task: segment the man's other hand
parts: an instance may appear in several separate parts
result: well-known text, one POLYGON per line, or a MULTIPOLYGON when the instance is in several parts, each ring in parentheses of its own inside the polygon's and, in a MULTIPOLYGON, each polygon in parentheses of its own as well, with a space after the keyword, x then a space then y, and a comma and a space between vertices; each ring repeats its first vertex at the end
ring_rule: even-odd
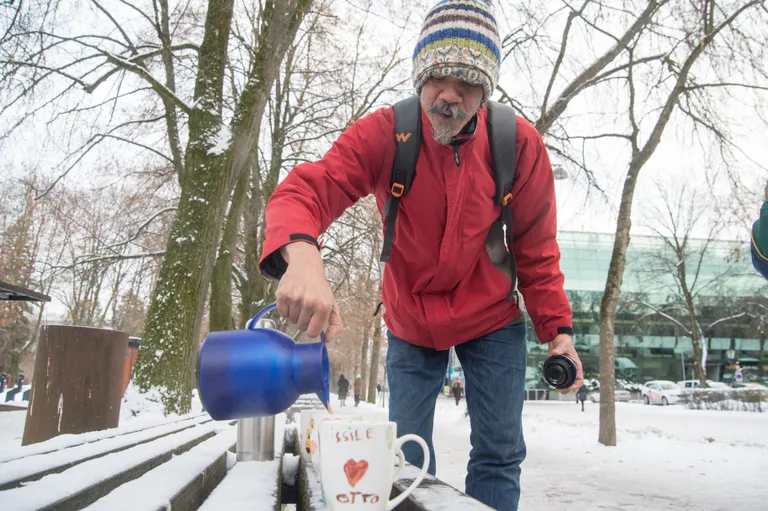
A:
POLYGON ((548 350, 549 356, 558 355, 566 355, 573 361, 577 369, 577 376, 573 385, 566 389, 558 389, 557 392, 565 394, 578 390, 583 384, 583 370, 581 361, 574 347, 572 337, 567 334, 561 334, 548 343, 548 350))
POLYGON ((305 331, 308 337, 315 338, 327 327, 326 339, 329 343, 340 334, 343 328, 340 316, 336 310, 334 298, 329 284, 325 277, 323 265, 320 253, 315 246, 304 242, 294 242, 281 248, 281 253, 288 264, 287 270, 281 279, 276 293, 278 313, 286 318, 301 331, 305 331))

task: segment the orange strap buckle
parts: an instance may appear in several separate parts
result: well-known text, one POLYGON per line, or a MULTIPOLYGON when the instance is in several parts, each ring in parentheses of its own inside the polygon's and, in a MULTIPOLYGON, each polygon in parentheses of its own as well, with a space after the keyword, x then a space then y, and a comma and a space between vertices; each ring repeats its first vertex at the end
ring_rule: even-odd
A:
POLYGON ((404 185, 398 183, 394 183, 391 188, 391 192, 394 197, 401 197, 404 192, 404 185))
POLYGON ((511 201, 512 197, 512 193, 508 193, 503 199, 503 200, 502 204, 505 206, 511 201))

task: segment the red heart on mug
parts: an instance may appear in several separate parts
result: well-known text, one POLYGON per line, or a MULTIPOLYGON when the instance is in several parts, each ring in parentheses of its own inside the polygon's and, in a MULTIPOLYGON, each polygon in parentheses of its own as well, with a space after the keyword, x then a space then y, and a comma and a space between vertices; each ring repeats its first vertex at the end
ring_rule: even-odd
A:
POLYGON ((368 469, 368 462, 364 460, 357 462, 350 458, 344 465, 344 471, 350 485, 353 487, 363 478, 368 469))

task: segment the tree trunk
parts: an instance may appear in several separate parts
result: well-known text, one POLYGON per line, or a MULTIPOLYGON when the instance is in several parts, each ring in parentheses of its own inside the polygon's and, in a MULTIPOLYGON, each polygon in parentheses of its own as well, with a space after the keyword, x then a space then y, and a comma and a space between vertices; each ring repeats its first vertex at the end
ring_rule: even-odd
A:
POLYGON ((615 320, 626 261, 626 255, 630 237, 632 203, 638 174, 645 162, 639 159, 637 153, 633 153, 633 158, 624 185, 618 219, 613 251, 600 311, 600 417, 599 442, 607 446, 616 446, 615 409, 615 361, 614 344, 615 320))
POLYGON ((227 200, 228 169, 226 152, 213 151, 216 135, 221 132, 222 91, 233 5, 233 0, 209 0, 204 39, 200 49, 194 97, 199 105, 189 116, 189 140, 185 157, 185 174, 176 216, 173 221, 164 260, 159 272, 148 311, 143 343, 136 366, 136 380, 142 390, 158 386, 166 413, 187 413, 190 408, 193 361, 197 347, 204 307, 224 210, 227 200))
POLYGON ((233 330, 235 326, 233 316, 232 293, 232 274, 233 254, 236 248, 238 230, 245 202, 246 191, 250 176, 250 172, 243 172, 238 180, 231 202, 230 207, 212 276, 211 285, 210 312, 209 331, 233 330))
POLYGON ((368 353, 370 340, 369 335, 374 325, 371 325, 366 328, 362 344, 361 355, 361 363, 360 365, 361 369, 360 373, 362 380, 362 388, 361 395, 365 395, 367 387, 368 373, 368 353))
POLYGON ((377 315, 375 315, 374 320, 375 321, 374 325, 372 348, 370 371, 369 384, 367 398, 367 402, 375 404, 376 402, 377 392, 379 357, 381 347, 382 325, 381 318, 377 315))
POLYGON ((619 298, 621 281, 624 269, 627 248, 629 240, 629 218, 626 219, 626 227, 622 226, 622 218, 620 215, 615 241, 613 253, 600 310, 600 356, 599 360, 600 406, 599 442, 607 446, 616 446, 615 411, 615 362, 614 345, 615 317, 619 298))
POLYGON ((240 312, 240 328, 244 327, 247 321, 255 315, 267 302, 267 298, 271 291, 270 281, 262 278, 259 271, 259 263, 264 236, 263 210, 266 200, 259 181, 260 168, 257 164, 254 174, 250 201, 244 212, 245 273, 244 280, 239 287, 241 297, 240 312))
POLYGON ((205 302, 215 259, 220 229, 231 190, 247 163, 261 119, 267 95, 283 56, 312 0, 283 1, 277 4, 268 0, 262 13, 261 27, 249 80, 244 90, 232 123, 233 140, 225 151, 215 149, 230 133, 221 124, 222 96, 228 42, 231 25, 233 0, 209 0, 204 39, 199 51, 198 70, 194 95, 196 107, 189 116, 189 141, 185 156, 185 175, 176 216, 173 222, 164 260, 159 272, 148 313, 144 342, 136 368, 136 381, 143 390, 158 386, 166 413, 187 413, 190 408, 194 366, 205 302))
POLYGON ((681 280, 686 306, 689 315, 691 338, 695 364, 695 371, 696 377, 699 381, 702 389, 707 387, 706 378, 706 374, 703 367, 704 362, 702 356, 701 344, 703 337, 701 334, 695 310, 693 299, 684 279, 685 271, 685 263, 678 264, 683 280, 681 280))
POLYGON ((677 265, 678 279, 682 292, 689 318, 691 336, 695 365, 695 374, 700 383, 701 388, 707 388, 706 375, 703 369, 705 362, 702 358, 701 342, 704 338, 700 330, 691 288, 688 287, 687 274, 686 256, 684 248, 687 244, 687 235, 682 247, 678 245, 675 250, 678 261, 677 265))
MULTIPOLYGON (((176 93, 175 75, 173 55, 170 49, 172 43, 169 18, 168 0, 159 0, 160 14, 160 23, 157 27, 159 37, 163 45, 162 59, 166 78, 166 86, 171 92, 176 93)), ((179 183, 183 188, 185 171, 181 151, 181 144, 179 134, 176 106, 171 99, 165 96, 161 96, 166 114, 166 124, 168 139, 173 161, 173 165, 178 177, 179 183)))
POLYGON ((261 168, 257 161, 254 165, 255 170, 252 178, 251 199, 246 215, 245 244, 246 242, 245 280, 241 287, 241 325, 252 317, 268 302, 272 302, 273 289, 269 282, 262 278, 259 271, 259 262, 261 255, 261 251, 265 238, 264 212, 266 203, 276 188, 283 165, 283 154, 286 137, 286 127, 283 123, 283 102, 287 101, 288 95, 278 82, 276 89, 276 97, 271 145, 271 158, 267 172, 262 181, 261 168))

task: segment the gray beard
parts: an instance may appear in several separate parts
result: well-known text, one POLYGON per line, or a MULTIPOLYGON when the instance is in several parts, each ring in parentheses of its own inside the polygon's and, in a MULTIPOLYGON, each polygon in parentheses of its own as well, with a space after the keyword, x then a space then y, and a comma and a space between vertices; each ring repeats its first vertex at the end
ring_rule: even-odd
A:
POLYGON ((439 144, 448 145, 453 141, 456 134, 453 131, 450 125, 433 125, 433 137, 439 144))

